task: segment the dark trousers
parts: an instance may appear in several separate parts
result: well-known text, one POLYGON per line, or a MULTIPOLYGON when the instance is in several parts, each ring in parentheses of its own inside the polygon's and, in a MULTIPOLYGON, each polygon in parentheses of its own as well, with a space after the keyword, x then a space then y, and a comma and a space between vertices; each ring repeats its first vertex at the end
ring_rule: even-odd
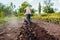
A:
POLYGON ((31 15, 29 14, 25 15, 27 16, 27 21, 29 25, 31 21, 30 18, 31 15))

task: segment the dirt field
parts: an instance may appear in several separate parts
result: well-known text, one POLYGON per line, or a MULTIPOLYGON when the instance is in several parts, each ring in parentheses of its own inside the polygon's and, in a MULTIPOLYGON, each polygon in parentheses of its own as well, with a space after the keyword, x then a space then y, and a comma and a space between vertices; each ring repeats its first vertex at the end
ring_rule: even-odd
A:
MULTIPOLYGON (((32 22, 30 27, 33 29, 29 29, 33 31, 34 32, 29 32, 32 33, 36 34, 35 36, 34 34, 32 39, 36 40, 34 39, 39 40, 60 40, 60 25, 55 24, 51 23, 43 22, 35 20, 32 20, 33 24, 32 22)), ((23 24, 24 22, 24 20, 22 19, 18 20, 16 20, 9 22, 8 22, 4 24, 0 24, 0 40, 21 40, 20 37, 20 33, 23 26, 24 29, 25 25, 24 27, 25 24, 23 24)), ((28 37, 25 37, 25 40, 28 40, 26 38, 28 37)), ((24 33, 25 34, 26 34, 25 31, 23 31, 24 33)), ((28 34, 29 34, 29 33, 28 32, 28 34)), ((31 35, 32 35, 32 34, 31 33, 31 35)), ((25 36, 25 35, 24 35, 24 36, 25 36)))

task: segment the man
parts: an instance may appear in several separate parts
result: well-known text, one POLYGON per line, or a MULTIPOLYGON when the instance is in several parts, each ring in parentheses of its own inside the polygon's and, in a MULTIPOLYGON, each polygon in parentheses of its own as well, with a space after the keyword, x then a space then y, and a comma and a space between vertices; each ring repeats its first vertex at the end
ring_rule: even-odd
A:
POLYGON ((27 7, 23 10, 25 10, 25 14, 23 15, 26 15, 26 20, 30 26, 31 19, 30 21, 31 11, 30 7, 27 7))

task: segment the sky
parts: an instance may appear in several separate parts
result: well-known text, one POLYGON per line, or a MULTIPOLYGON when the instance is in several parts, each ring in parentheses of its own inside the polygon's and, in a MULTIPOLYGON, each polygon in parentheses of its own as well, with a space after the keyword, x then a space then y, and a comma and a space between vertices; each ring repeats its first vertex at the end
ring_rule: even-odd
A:
MULTIPOLYGON (((0 3, 2 3, 6 5, 8 5, 12 2, 15 6, 16 4, 16 8, 20 8, 18 7, 22 5, 21 4, 25 1, 26 1, 32 5, 32 9, 33 8, 37 10, 38 10, 38 3, 40 2, 43 7, 44 5, 44 0, 0 0, 0 3)), ((57 8, 59 12, 60 10, 60 0, 52 0, 50 1, 54 3, 53 8, 57 8)))

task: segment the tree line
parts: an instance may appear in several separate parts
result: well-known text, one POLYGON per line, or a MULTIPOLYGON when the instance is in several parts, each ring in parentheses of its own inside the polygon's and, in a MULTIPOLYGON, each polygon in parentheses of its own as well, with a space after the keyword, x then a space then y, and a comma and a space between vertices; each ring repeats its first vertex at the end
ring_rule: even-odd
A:
MULTIPOLYGON (((9 16, 13 15, 18 16, 19 16, 23 15, 24 11, 25 13, 24 8, 28 6, 32 7, 32 5, 25 1, 26 2, 23 2, 17 12, 17 10, 13 10, 17 7, 11 2, 12 3, 8 6, 4 5, 5 4, 0 3, 0 17, 9 16)), ((51 7, 54 5, 51 1, 52 0, 45 0, 44 2, 45 6, 43 8, 43 12, 48 13, 54 13, 55 12, 54 8, 51 7), (47 1, 48 1, 48 2, 47 3, 47 1)), ((42 8, 41 10, 42 7, 40 2, 39 1, 38 12, 38 13, 42 13, 41 12, 42 8)), ((33 8, 32 9, 32 13, 36 13, 34 12, 38 11, 33 8)))

